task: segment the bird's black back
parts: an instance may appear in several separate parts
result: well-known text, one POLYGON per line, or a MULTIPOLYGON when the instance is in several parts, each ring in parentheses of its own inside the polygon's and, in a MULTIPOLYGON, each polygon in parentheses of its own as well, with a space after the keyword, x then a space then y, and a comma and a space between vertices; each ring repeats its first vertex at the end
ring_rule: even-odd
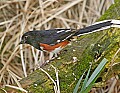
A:
POLYGON ((30 42, 32 42, 35 41, 39 43, 49 44, 50 45, 54 45, 63 41, 69 38, 74 34, 75 34, 75 31, 77 30, 71 29, 51 29, 47 30, 38 30, 30 31, 24 34, 30 35, 34 37, 34 40, 30 42))

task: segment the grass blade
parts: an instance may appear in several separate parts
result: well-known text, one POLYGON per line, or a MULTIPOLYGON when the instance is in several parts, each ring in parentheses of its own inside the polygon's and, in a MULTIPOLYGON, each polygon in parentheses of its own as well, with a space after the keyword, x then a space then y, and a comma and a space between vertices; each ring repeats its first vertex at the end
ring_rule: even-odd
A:
POLYGON ((87 88, 89 86, 92 81, 93 83, 93 81, 101 71, 107 62, 107 60, 108 59, 104 58, 95 70, 89 79, 86 85, 87 88))
POLYGON ((88 71, 85 79, 82 86, 80 93, 82 93, 82 91, 84 91, 86 87, 86 83, 87 83, 90 72, 91 68, 91 64, 90 67, 88 71))
POLYGON ((77 83, 75 88, 74 89, 73 93, 77 93, 77 92, 79 88, 79 86, 85 73, 87 71, 85 70, 84 72, 77 83))

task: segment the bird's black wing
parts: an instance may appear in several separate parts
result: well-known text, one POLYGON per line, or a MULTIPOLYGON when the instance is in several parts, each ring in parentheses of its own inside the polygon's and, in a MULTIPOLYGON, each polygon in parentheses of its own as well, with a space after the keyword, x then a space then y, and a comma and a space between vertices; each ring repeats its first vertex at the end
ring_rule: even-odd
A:
POLYGON ((34 31, 35 34, 36 32, 35 39, 37 42, 51 45, 54 45, 63 41, 71 37, 76 31, 75 29, 48 29, 50 30, 46 30, 34 31))

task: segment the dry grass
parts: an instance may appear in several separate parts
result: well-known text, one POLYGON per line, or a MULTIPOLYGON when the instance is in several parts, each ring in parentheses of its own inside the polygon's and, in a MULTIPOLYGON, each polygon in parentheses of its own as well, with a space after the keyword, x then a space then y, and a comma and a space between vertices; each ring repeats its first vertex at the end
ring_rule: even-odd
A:
POLYGON ((25 32, 34 29, 40 29, 61 28, 76 28, 81 27, 81 28, 95 22, 105 11, 107 9, 108 9, 111 4, 110 0, 0 0, 0 74, 0 83, 3 87, 5 85, 16 84, 20 87, 21 87, 18 81, 19 80, 35 70, 35 64, 37 64, 39 59, 40 54, 39 51, 35 50, 34 48, 27 45, 22 45, 18 46, 18 44, 20 40, 21 35, 25 32))

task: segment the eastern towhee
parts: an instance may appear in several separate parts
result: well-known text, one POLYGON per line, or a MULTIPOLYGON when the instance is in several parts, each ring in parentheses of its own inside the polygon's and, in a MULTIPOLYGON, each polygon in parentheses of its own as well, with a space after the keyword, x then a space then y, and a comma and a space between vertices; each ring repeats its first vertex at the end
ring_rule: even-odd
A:
POLYGON ((39 50, 49 52, 50 54, 49 60, 50 58, 51 60, 53 56, 57 57, 57 55, 59 52, 61 50, 70 42, 72 37, 76 36, 80 36, 86 34, 87 34, 98 31, 110 28, 111 27, 118 27, 119 29, 120 25, 120 20, 105 20, 103 21, 97 22, 87 27, 80 29, 61 29, 63 28, 57 29, 41 30, 37 30, 29 31, 23 34, 22 38, 21 39, 20 44, 29 44, 39 50))

